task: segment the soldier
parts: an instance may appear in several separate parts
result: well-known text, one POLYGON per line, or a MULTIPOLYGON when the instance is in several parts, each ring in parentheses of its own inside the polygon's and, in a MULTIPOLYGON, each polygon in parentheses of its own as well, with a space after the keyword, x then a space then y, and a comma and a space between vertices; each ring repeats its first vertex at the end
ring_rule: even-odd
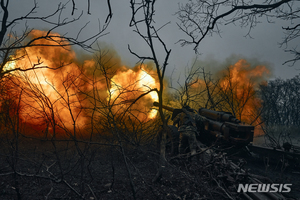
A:
POLYGON ((184 140, 188 140, 189 145, 191 153, 191 155, 195 155, 198 144, 198 142, 196 138, 197 133, 198 135, 197 124, 197 122, 201 130, 204 119, 204 117, 203 117, 198 114, 194 113, 193 108, 192 110, 189 106, 185 106, 182 108, 182 112, 178 113, 172 113, 176 115, 172 117, 173 119, 173 125, 178 125, 178 130, 180 134, 179 150, 179 154, 184 152, 184 147, 183 142, 184 140))

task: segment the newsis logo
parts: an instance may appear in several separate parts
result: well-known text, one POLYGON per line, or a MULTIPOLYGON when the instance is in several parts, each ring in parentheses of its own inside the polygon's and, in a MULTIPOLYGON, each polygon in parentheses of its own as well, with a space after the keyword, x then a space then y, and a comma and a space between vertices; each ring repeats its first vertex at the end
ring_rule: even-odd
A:
POLYGON ((291 191, 291 188, 292 184, 279 184, 273 183, 275 184, 239 184, 237 191, 238 192, 247 192, 251 193, 260 192, 278 192, 287 193, 291 191))

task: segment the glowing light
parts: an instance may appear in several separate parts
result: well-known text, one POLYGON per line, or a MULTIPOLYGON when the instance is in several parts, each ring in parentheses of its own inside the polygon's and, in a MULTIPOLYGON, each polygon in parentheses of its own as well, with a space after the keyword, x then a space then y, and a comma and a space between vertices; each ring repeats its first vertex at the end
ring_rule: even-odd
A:
POLYGON ((14 61, 10 61, 7 63, 6 64, 3 69, 4 72, 7 71, 14 69, 15 69, 16 62, 14 61))
MULTIPOLYGON (((152 89, 157 87, 158 85, 155 80, 149 73, 144 70, 142 66, 136 71, 129 69, 125 71, 119 71, 111 80, 110 99, 115 100, 114 103, 120 103, 119 110, 122 106, 124 109, 124 103, 131 103, 142 94, 147 92, 152 89)), ((144 99, 137 102, 136 105, 140 111, 144 110, 147 106, 149 109, 154 101, 158 101, 158 97, 156 92, 151 92, 142 98, 144 99), (149 100, 152 103, 148 103, 149 100)), ((142 116, 140 120, 144 121, 149 119, 153 119, 157 114, 157 110, 151 110, 150 112, 148 108, 148 115, 146 120, 142 116)), ((122 68, 125 69, 125 67, 122 68)))
MULTIPOLYGON (((41 132, 47 130, 52 130, 49 124, 54 124, 64 130, 63 135, 68 130, 83 130, 91 119, 91 115, 86 108, 97 107, 97 104, 93 98, 98 98, 99 102, 104 103, 107 99, 113 106, 114 115, 120 114, 140 96, 154 88, 158 88, 159 84, 151 73, 155 73, 148 69, 146 65, 136 66, 133 70, 119 64, 112 70, 115 74, 111 79, 111 87, 107 88, 106 78, 103 74, 101 70, 97 69, 97 61, 92 59, 79 62, 74 51, 68 45, 63 48, 55 47, 57 42, 49 40, 41 40, 37 42, 48 46, 39 46, 26 48, 26 55, 24 58, 24 50, 17 51, 12 58, 21 58, 9 62, 5 65, 3 70, 11 70, 16 68, 20 68, 26 71, 17 71, 11 72, 15 75, 10 79, 15 85, 14 90, 19 91, 21 95, 19 118, 22 123, 31 125, 41 132), (32 70, 25 70, 30 68, 35 68, 32 70), (76 123, 72 121, 76 119, 76 123)), ((145 122, 157 116, 157 110, 150 111, 153 101, 158 101, 157 93, 153 91, 143 97, 131 106, 130 115, 134 115, 134 119, 136 119, 140 122, 145 122)), ((30 33, 32 37, 40 37, 46 33, 42 31, 34 30, 30 33)), ((111 66, 115 64, 113 59, 109 59, 112 63, 107 64, 111 66)), ((102 113, 98 112, 100 118, 102 113)), ((13 99, 17 102, 19 100, 13 99)))

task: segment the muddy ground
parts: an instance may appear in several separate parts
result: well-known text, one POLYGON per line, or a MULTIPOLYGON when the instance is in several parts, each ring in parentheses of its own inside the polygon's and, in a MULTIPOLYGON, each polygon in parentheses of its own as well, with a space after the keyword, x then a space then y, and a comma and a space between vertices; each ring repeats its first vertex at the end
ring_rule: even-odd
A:
POLYGON ((106 143, 100 142, 87 143, 70 141, 44 141, 25 138, 21 138, 17 141, 2 138, 0 144, 0 199, 90 199, 104 199, 187 199, 242 199, 241 195, 236 192, 237 183, 247 182, 248 175, 242 174, 236 175, 237 171, 233 170, 229 164, 231 160, 247 172, 267 177, 275 183, 293 183, 292 192, 285 196, 292 199, 300 198, 300 170, 298 166, 291 163, 282 170, 280 161, 270 162, 267 168, 263 159, 247 157, 243 159, 236 155, 224 155, 220 153, 213 158, 208 158, 201 154, 194 159, 190 159, 185 157, 177 158, 172 155, 167 154, 168 165, 164 168, 163 175, 158 181, 152 182, 159 167, 159 153, 154 145, 124 145, 123 148, 106 143))

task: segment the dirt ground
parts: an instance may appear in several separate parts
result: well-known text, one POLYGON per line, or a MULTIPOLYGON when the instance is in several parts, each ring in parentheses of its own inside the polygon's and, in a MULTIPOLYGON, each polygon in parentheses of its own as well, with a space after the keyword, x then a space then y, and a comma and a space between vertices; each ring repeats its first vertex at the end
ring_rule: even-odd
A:
POLYGON ((247 175, 243 174, 236 175, 236 171, 229 166, 231 160, 239 166, 250 173, 268 177, 275 183, 293 183, 292 192, 286 196, 293 200, 300 196, 300 170, 298 166, 289 165, 283 171, 279 165, 271 163, 267 168, 261 159, 248 158, 242 159, 236 156, 219 154, 213 158, 207 158, 203 153, 194 159, 178 158, 167 154, 168 165, 164 168, 163 175, 157 182, 152 182, 159 167, 159 152, 152 145, 146 146, 113 146, 96 143, 91 144, 85 143, 77 143, 73 141, 43 141, 23 138, 18 141, 18 147, 14 141, 10 143, 3 138, 0 143, 0 199, 6 200, 11 199, 87 199, 91 200, 98 199, 158 199, 228 199, 232 198, 243 199, 236 191, 237 183, 247 181, 247 175))
POLYGON ((285 193, 284 196, 293 199, 300 199, 300 170, 299 165, 297 166, 287 166, 284 170, 282 167, 280 161, 273 162, 268 164, 267 166, 263 159, 252 160, 254 159, 247 159, 247 166, 251 173, 266 177, 268 177, 273 183, 292 184, 291 191, 290 193, 285 193))
MULTIPOLYGON (((300 159, 282 159, 282 157, 275 158, 261 157, 255 156, 253 157, 246 158, 247 162, 247 166, 252 172, 252 173, 267 177, 271 179, 275 183, 293 183, 291 192, 285 195, 288 197, 292 197, 300 200, 300 159)), ((266 138, 263 136, 254 138, 253 145, 261 146, 266 148, 266 138)), ((300 140, 299 136, 295 134, 290 136, 290 141, 293 145, 300 146, 300 140)))

